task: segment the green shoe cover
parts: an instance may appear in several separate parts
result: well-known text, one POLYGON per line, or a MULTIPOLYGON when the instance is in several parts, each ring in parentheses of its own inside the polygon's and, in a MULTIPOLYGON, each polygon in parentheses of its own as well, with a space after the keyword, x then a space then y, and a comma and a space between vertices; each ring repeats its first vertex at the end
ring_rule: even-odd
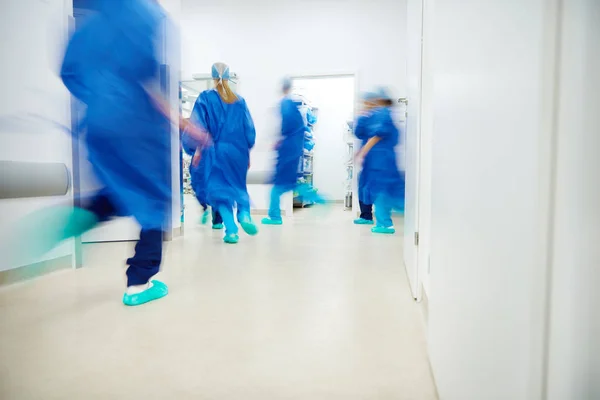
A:
POLYGON ((152 287, 140 293, 136 294, 128 295, 126 292, 123 296, 123 304, 127 306, 136 306, 144 304, 154 300, 156 300, 166 296, 168 293, 168 287, 163 283, 154 279, 152 282, 152 287))
POLYGON ((392 227, 375 226, 370 230, 374 233, 381 234, 393 234, 395 233, 395 229, 392 227))
POLYGON ((201 217, 200 223, 203 225, 207 224, 209 218, 211 214, 209 210, 205 210, 207 211, 204 211, 201 217))
POLYGON ((258 232, 258 228, 254 222, 250 219, 249 218, 241 221, 240 220, 240 224, 242 228, 246 234, 253 236, 257 234, 258 232))
POLYGON ((51 250, 64 240, 72 237, 79 236, 96 226, 98 223, 98 219, 95 214, 85 209, 68 206, 54 206, 56 207, 47 208, 36 211, 24 217, 20 222, 15 235, 16 243, 26 243, 26 248, 20 251, 27 252, 27 256, 35 258, 39 257, 51 250))
POLYGON ((239 241, 239 236, 236 234, 229 234, 231 235, 226 235, 223 240, 225 243, 230 244, 237 244, 239 241))
POLYGON ((214 224, 212 227, 213 230, 222 230, 224 226, 222 225, 224 224, 214 224))
POLYGON ((374 223, 374 221, 372 220, 368 220, 363 218, 359 218, 354 220, 354 224, 359 225, 373 225, 374 223))
POLYGON ((269 218, 263 218, 261 222, 264 225, 282 225, 283 223, 282 219, 280 217, 279 219, 273 218, 267 217, 269 218))

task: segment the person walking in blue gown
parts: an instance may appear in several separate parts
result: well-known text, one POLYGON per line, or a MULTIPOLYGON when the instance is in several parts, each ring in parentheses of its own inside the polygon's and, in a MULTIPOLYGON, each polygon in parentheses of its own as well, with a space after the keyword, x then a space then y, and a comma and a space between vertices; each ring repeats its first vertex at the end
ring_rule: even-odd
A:
POLYGON ((207 202, 221 214, 225 227, 225 233, 224 242, 235 245, 239 240, 239 230, 233 215, 233 210, 237 205, 238 213, 238 221, 247 234, 254 235, 259 231, 251 219, 250 210, 250 201, 248 193, 246 180, 250 161, 250 151, 255 145, 256 133, 253 121, 244 99, 232 91, 229 85, 230 74, 228 65, 221 63, 214 63, 211 73, 216 88, 202 92, 198 98, 194 107, 199 123, 209 134, 214 145, 208 148, 203 155, 206 163, 206 178, 207 202))
POLYGON ((368 140, 358 153, 356 158, 363 161, 363 173, 367 173, 363 183, 366 199, 374 200, 376 224, 372 229, 372 233, 387 234, 395 233, 391 214, 393 209, 404 210, 404 189, 405 185, 404 178, 398 168, 396 150, 400 137, 400 133, 393 121, 390 108, 391 104, 391 99, 383 89, 377 92, 375 103, 377 107, 373 109, 367 128, 366 136, 368 140))
MULTIPOLYGON (((368 161, 365 159, 360 173, 358 177, 358 193, 360 212, 359 218, 354 220, 354 224, 359 225, 373 225, 373 204, 374 200, 370 198, 370 194, 366 185, 368 181, 369 167, 366 163, 368 161)), ((377 105, 377 94, 373 92, 368 92, 363 95, 363 108, 362 113, 357 119, 354 128, 354 134, 361 142, 361 148, 365 146, 369 139, 368 135, 369 129, 369 125, 372 120, 372 111, 377 105)))

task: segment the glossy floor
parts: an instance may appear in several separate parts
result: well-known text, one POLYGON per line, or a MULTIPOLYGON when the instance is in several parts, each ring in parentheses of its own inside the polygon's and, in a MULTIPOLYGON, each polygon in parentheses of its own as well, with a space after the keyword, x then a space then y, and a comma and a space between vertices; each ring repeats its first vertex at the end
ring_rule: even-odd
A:
POLYGON ((368 227, 352 226, 350 213, 333 210, 325 216, 316 210, 301 212, 281 227, 262 227, 258 237, 242 236, 239 245, 231 246, 221 243, 221 233, 195 225, 196 215, 190 211, 185 236, 167 244, 163 276, 172 291, 166 298, 137 308, 127 308, 122 305, 124 261, 131 251, 132 243, 85 245, 83 269, 54 274, 0 290, 0 398, 4 400, 49 399, 212 399, 217 400, 284 399, 315 400, 354 399, 427 400, 436 398, 427 358, 422 317, 417 304, 412 301, 402 263, 402 236, 373 237, 368 227))

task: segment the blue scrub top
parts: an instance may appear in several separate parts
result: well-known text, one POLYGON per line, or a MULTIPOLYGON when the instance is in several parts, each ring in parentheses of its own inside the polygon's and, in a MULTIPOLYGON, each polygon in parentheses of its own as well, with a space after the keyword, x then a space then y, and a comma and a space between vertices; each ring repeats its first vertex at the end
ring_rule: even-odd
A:
POLYGON ((372 148, 365 158, 361 175, 364 175, 361 193, 367 201, 361 200, 367 204, 372 204, 381 196, 385 196, 387 201, 396 208, 403 208, 404 200, 404 190, 405 184, 403 174, 398 170, 396 148, 399 142, 400 134, 398 129, 393 121, 390 108, 382 107, 373 111, 366 125, 366 138, 378 137, 382 139, 376 144, 372 148))
POLYGON ((70 38, 61 69, 61 78, 71 93, 87 105, 86 116, 87 127, 86 142, 90 162, 97 177, 104 186, 103 192, 115 205, 118 215, 133 215, 144 229, 164 229, 171 200, 170 175, 170 123, 157 109, 145 89, 146 85, 156 84, 159 63, 156 52, 164 17, 163 11, 156 2, 140 0, 102 1, 99 13, 93 16, 70 38))
POLYGON ((295 102, 289 98, 285 97, 281 102, 280 107, 281 116, 282 120, 281 125, 281 131, 282 141, 277 151, 277 161, 273 183, 279 187, 291 190, 295 187, 297 180, 299 161, 303 154, 304 143, 304 139, 306 128, 303 118, 295 102))

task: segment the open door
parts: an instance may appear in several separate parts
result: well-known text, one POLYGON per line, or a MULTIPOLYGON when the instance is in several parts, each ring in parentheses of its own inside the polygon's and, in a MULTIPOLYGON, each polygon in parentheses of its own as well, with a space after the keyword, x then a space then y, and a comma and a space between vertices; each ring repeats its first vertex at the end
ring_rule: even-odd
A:
POLYGON ((419 280, 418 255, 419 227, 419 172, 420 150, 420 129, 422 62, 423 0, 407 0, 407 68, 408 98, 406 128, 405 158, 406 180, 404 238, 404 261, 413 297, 418 301, 421 297, 421 286, 419 280))

